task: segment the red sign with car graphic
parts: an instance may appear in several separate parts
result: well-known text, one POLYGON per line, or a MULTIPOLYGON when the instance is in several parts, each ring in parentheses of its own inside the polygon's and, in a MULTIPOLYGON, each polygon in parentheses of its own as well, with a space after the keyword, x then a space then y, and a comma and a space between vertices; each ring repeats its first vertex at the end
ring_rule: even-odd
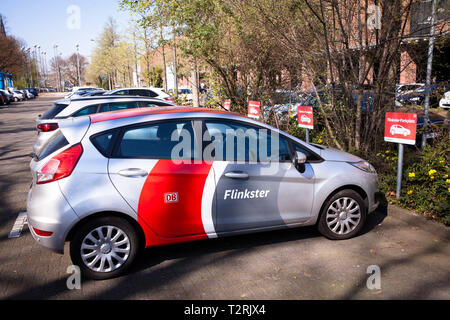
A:
POLYGON ((313 115, 313 108, 310 106, 298 106, 298 126, 303 128, 312 129, 313 129, 314 124, 313 115))
POLYGON ((385 129, 384 140, 390 142, 405 144, 409 144, 414 145, 416 142, 417 113, 409 113, 387 112, 385 118, 385 129))
POLYGON ((248 117, 256 119, 259 119, 260 115, 260 102, 258 101, 249 101, 248 110, 248 117))

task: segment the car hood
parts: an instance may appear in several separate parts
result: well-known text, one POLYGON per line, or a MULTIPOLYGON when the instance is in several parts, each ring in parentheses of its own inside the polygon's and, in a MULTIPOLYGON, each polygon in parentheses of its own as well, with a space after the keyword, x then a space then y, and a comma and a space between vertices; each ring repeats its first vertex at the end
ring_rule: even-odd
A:
POLYGON ((320 155, 324 160, 329 161, 351 162, 354 162, 363 161, 363 159, 351 154, 337 149, 322 145, 314 144, 312 145, 320 149, 320 155))

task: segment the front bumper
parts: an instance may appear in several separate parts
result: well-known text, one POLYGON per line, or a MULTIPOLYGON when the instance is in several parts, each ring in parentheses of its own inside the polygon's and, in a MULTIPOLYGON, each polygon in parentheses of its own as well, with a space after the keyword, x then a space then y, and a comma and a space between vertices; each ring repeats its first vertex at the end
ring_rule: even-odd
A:
POLYGON ((439 103, 439 106, 442 108, 450 108, 450 99, 441 99, 439 103))

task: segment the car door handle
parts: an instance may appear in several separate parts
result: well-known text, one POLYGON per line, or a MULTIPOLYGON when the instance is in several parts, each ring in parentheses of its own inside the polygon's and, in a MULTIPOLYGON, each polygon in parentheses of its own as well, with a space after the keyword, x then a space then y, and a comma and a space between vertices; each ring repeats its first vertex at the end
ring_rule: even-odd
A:
POLYGON ((225 173, 225 176, 229 178, 236 179, 247 179, 249 176, 249 174, 245 172, 227 172, 229 173, 225 173))
POLYGON ((147 174, 149 173, 144 170, 137 168, 128 168, 130 169, 125 169, 118 172, 119 175, 126 177, 143 177, 149 175, 147 174))

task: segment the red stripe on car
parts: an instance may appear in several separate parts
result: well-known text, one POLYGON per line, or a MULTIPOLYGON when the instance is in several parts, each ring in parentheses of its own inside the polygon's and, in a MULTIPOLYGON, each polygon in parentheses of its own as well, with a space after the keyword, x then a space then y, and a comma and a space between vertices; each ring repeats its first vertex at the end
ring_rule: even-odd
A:
POLYGON ((138 207, 138 221, 143 227, 146 237, 147 245, 157 245, 169 243, 188 241, 195 239, 207 239, 202 222, 201 207, 203 190, 209 172, 212 168, 212 163, 203 162, 199 164, 177 164, 171 160, 159 160, 148 176, 141 192, 138 207))

